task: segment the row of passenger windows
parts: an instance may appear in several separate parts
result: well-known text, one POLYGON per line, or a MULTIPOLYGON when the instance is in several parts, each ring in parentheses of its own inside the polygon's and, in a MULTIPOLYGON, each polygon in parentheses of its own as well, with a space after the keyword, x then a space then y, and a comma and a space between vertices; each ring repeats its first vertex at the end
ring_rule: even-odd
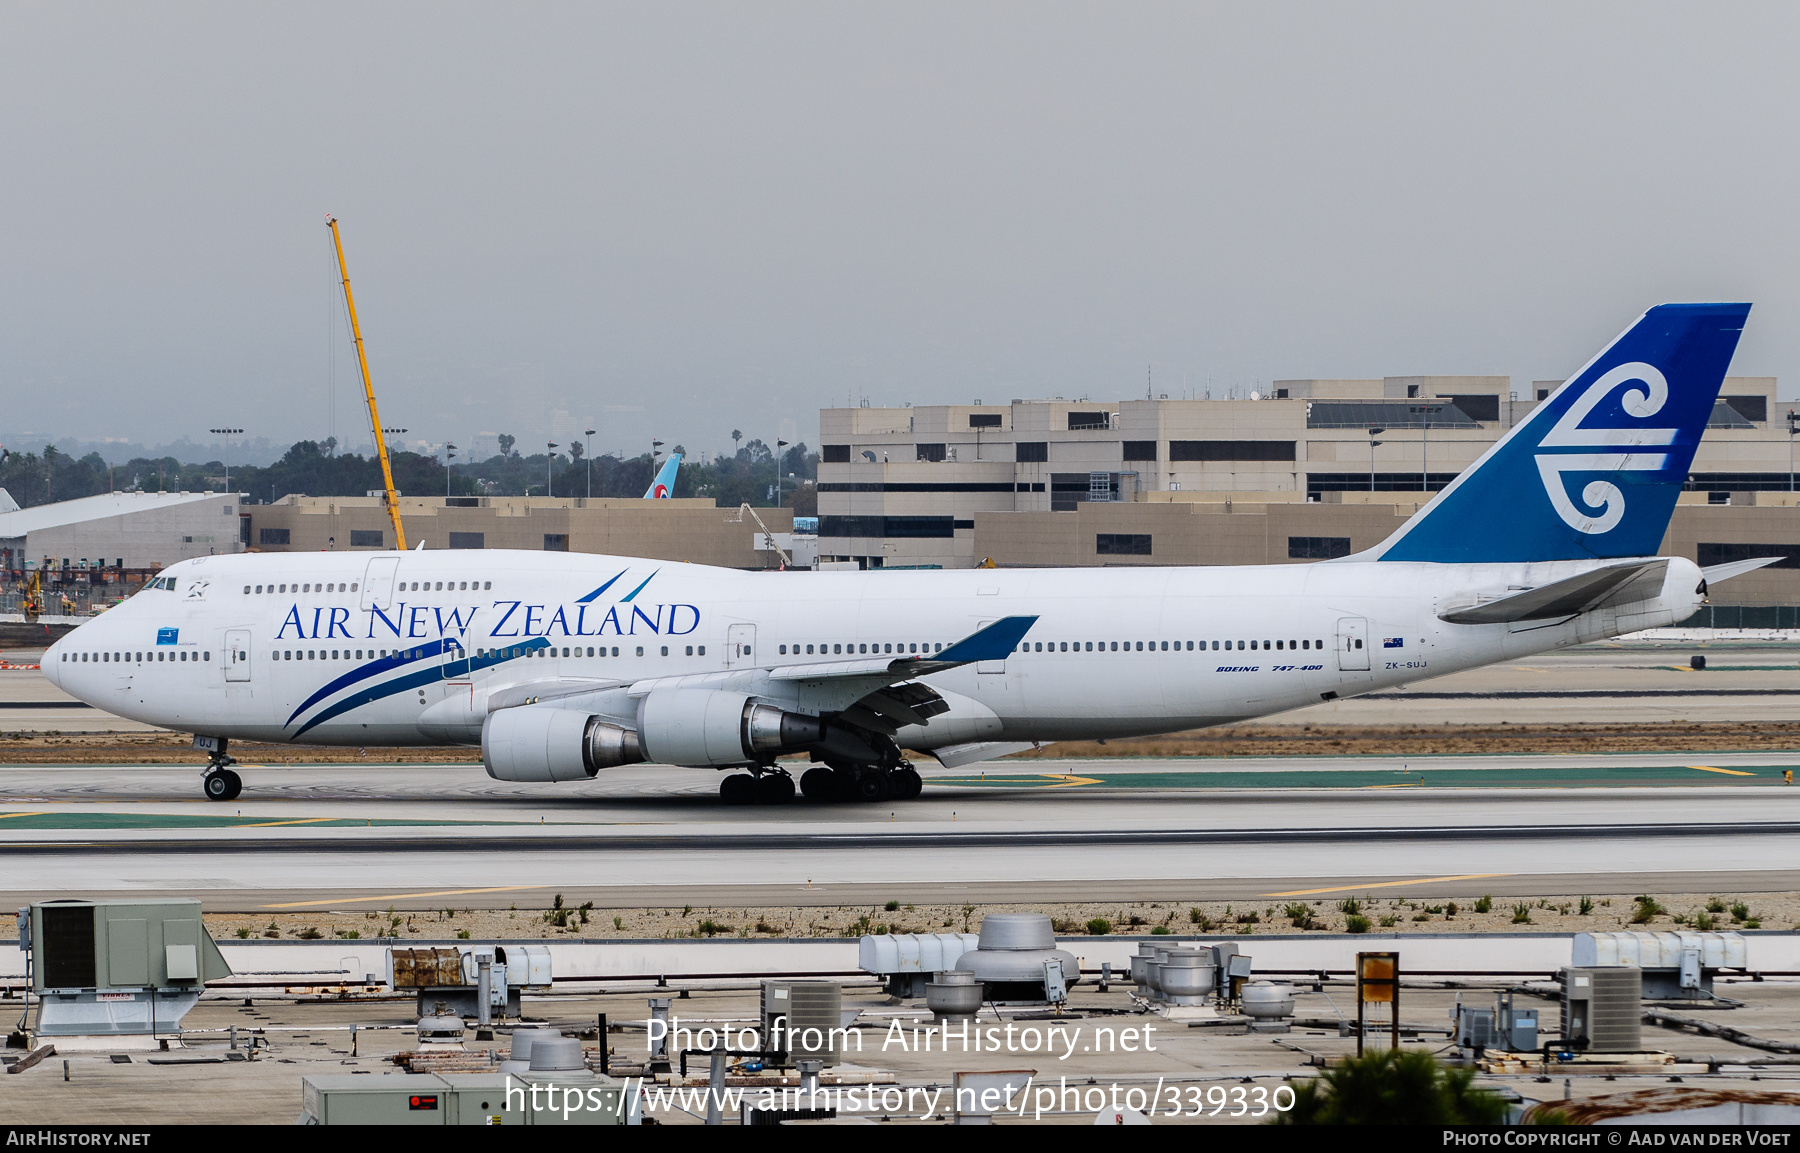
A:
MULTIPOLYGON (((272 653, 275 660, 362 660, 390 656, 390 649, 354 649, 320 650, 277 650, 272 653)), ((529 648, 521 646, 504 649, 477 649, 476 656, 504 659, 520 657, 533 658, 558 656, 557 648, 529 648)), ((591 646, 585 647, 561 647, 561 657, 618 657, 622 655, 621 647, 591 646)), ((686 656, 706 656, 706 646, 684 646, 686 656)), ((392 655, 415 657, 426 655, 423 650, 392 650, 392 655)), ((635 656, 646 656, 644 646, 635 646, 635 656)), ((660 656, 670 656, 670 646, 660 646, 660 656)))
MULTIPOLYGON (((494 657, 505 659, 518 657, 531 658, 557 657, 558 647, 534 648, 520 646, 502 649, 476 650, 477 657, 494 657)), ((586 647, 585 654, 582 646, 564 647, 560 648, 560 657, 620 657, 623 653, 619 646, 586 647)), ((706 645, 686 645, 685 656, 706 656, 706 645)), ((671 655, 671 646, 660 646, 660 655, 666 657, 671 655)), ((635 656, 642 657, 646 655, 645 646, 635 646, 635 656)))
MULTIPOLYGON (((942 643, 898 643, 849 644, 820 644, 816 646, 818 654, 826 655, 899 653, 903 655, 912 654, 929 654, 940 651, 945 647, 942 643)), ((780 655, 795 654, 802 655, 802 645, 791 645, 778 645, 780 655)), ((815 645, 809 644, 804 646, 804 653, 809 656, 815 653, 815 645)))
MULTIPOLYGON (((1125 651, 1183 651, 1209 651, 1239 650, 1282 650, 1307 651, 1325 648, 1323 640, 1227 641, 1024 642, 1014 652, 1125 651)), ((942 651, 944 645, 940 643, 817 644, 817 652, 822 655, 873 654, 928 655, 942 651)), ((779 645, 780 655, 802 655, 802 645, 779 645)), ((814 655, 815 645, 804 645, 804 655, 814 655)))
MULTIPOLYGON (((1323 650, 1325 646, 1323 640, 1258 640, 1214 641, 1028 642, 1015 651, 1023 652, 1116 651, 1184 651, 1210 651, 1232 650, 1309 651, 1314 649, 1323 650)), ((1354 647, 1362 647, 1359 640, 1354 647)))
POLYGON ((60 660, 65 663, 143 663, 149 661, 210 661, 210 651, 191 652, 187 650, 170 651, 160 650, 149 652, 97 652, 63 653, 60 660))
MULTIPOLYGON (((302 582, 292 583, 245 585, 243 591, 245 595, 270 593, 355 592, 359 590, 359 582, 302 582)), ((467 591, 491 590, 491 581, 442 581, 404 582, 398 584, 397 591, 467 591)))

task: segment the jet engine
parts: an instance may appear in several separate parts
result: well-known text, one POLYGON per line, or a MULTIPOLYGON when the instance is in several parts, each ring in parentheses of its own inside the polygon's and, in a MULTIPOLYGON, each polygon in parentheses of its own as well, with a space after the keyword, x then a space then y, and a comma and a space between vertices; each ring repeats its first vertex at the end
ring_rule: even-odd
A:
POLYGON ((772 705, 758 703, 746 694, 712 689, 666 689, 649 692, 640 702, 637 733, 645 756, 658 762, 689 766, 707 766, 740 764, 823 741, 827 733, 821 718, 790 712, 772 705))
POLYGON ((645 761, 637 731, 578 710, 521 707, 504 709, 488 715, 483 724, 481 742, 484 764, 490 777, 501 780, 525 782, 552 782, 581 780, 593 777, 599 769, 645 761))

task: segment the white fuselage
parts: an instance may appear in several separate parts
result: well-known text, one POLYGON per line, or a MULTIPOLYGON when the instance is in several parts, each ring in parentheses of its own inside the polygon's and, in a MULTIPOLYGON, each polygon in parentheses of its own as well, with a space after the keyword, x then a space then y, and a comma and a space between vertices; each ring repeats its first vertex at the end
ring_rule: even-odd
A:
POLYGON ((921 677, 953 706, 948 714, 901 730, 899 744, 920 750, 973 741, 1045 741, 1157 734, 1251 718, 1683 619, 1700 604, 1698 568, 1674 559, 1659 598, 1555 621, 1488 625, 1447 625, 1438 612, 1582 572, 1601 562, 1478 565, 1344 561, 1254 567, 752 573, 628 557, 504 551, 440 551, 403 553, 267 554, 198 558, 172 567, 152 586, 57 642, 44 656, 45 675, 74 696, 112 713, 165 728, 227 738, 345 744, 431 744, 475 741, 494 695, 526 685, 734 684, 759 693, 769 670, 942 649, 1002 617, 1039 618, 1010 657, 921 677))

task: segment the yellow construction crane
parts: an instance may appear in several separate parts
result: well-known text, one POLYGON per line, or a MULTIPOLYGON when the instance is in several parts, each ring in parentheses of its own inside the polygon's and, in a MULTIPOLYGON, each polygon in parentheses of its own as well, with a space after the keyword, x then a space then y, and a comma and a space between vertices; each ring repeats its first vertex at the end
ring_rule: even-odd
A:
POLYGON ((384 498, 390 519, 395 531, 398 550, 405 551, 407 547, 389 458, 356 312, 336 217, 327 214, 327 224, 332 234, 355 346, 358 357, 375 447, 380 462, 384 485, 384 498))

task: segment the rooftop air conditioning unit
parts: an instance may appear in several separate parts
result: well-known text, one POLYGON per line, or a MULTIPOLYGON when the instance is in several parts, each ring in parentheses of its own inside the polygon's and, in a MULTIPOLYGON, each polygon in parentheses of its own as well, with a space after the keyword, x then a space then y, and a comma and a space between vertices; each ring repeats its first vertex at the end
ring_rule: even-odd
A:
POLYGON ((766 980, 762 982, 761 1011, 764 1051, 784 1053, 789 1063, 804 1059, 821 1059, 827 1067, 840 1063, 845 1032, 842 1022, 842 989, 837 983, 828 981, 780 981, 766 980))
POLYGON ((1563 1038, 1571 1048, 1603 1052, 1636 1052, 1642 1049, 1642 970, 1634 966, 1571 968, 1563 970, 1563 1038))

